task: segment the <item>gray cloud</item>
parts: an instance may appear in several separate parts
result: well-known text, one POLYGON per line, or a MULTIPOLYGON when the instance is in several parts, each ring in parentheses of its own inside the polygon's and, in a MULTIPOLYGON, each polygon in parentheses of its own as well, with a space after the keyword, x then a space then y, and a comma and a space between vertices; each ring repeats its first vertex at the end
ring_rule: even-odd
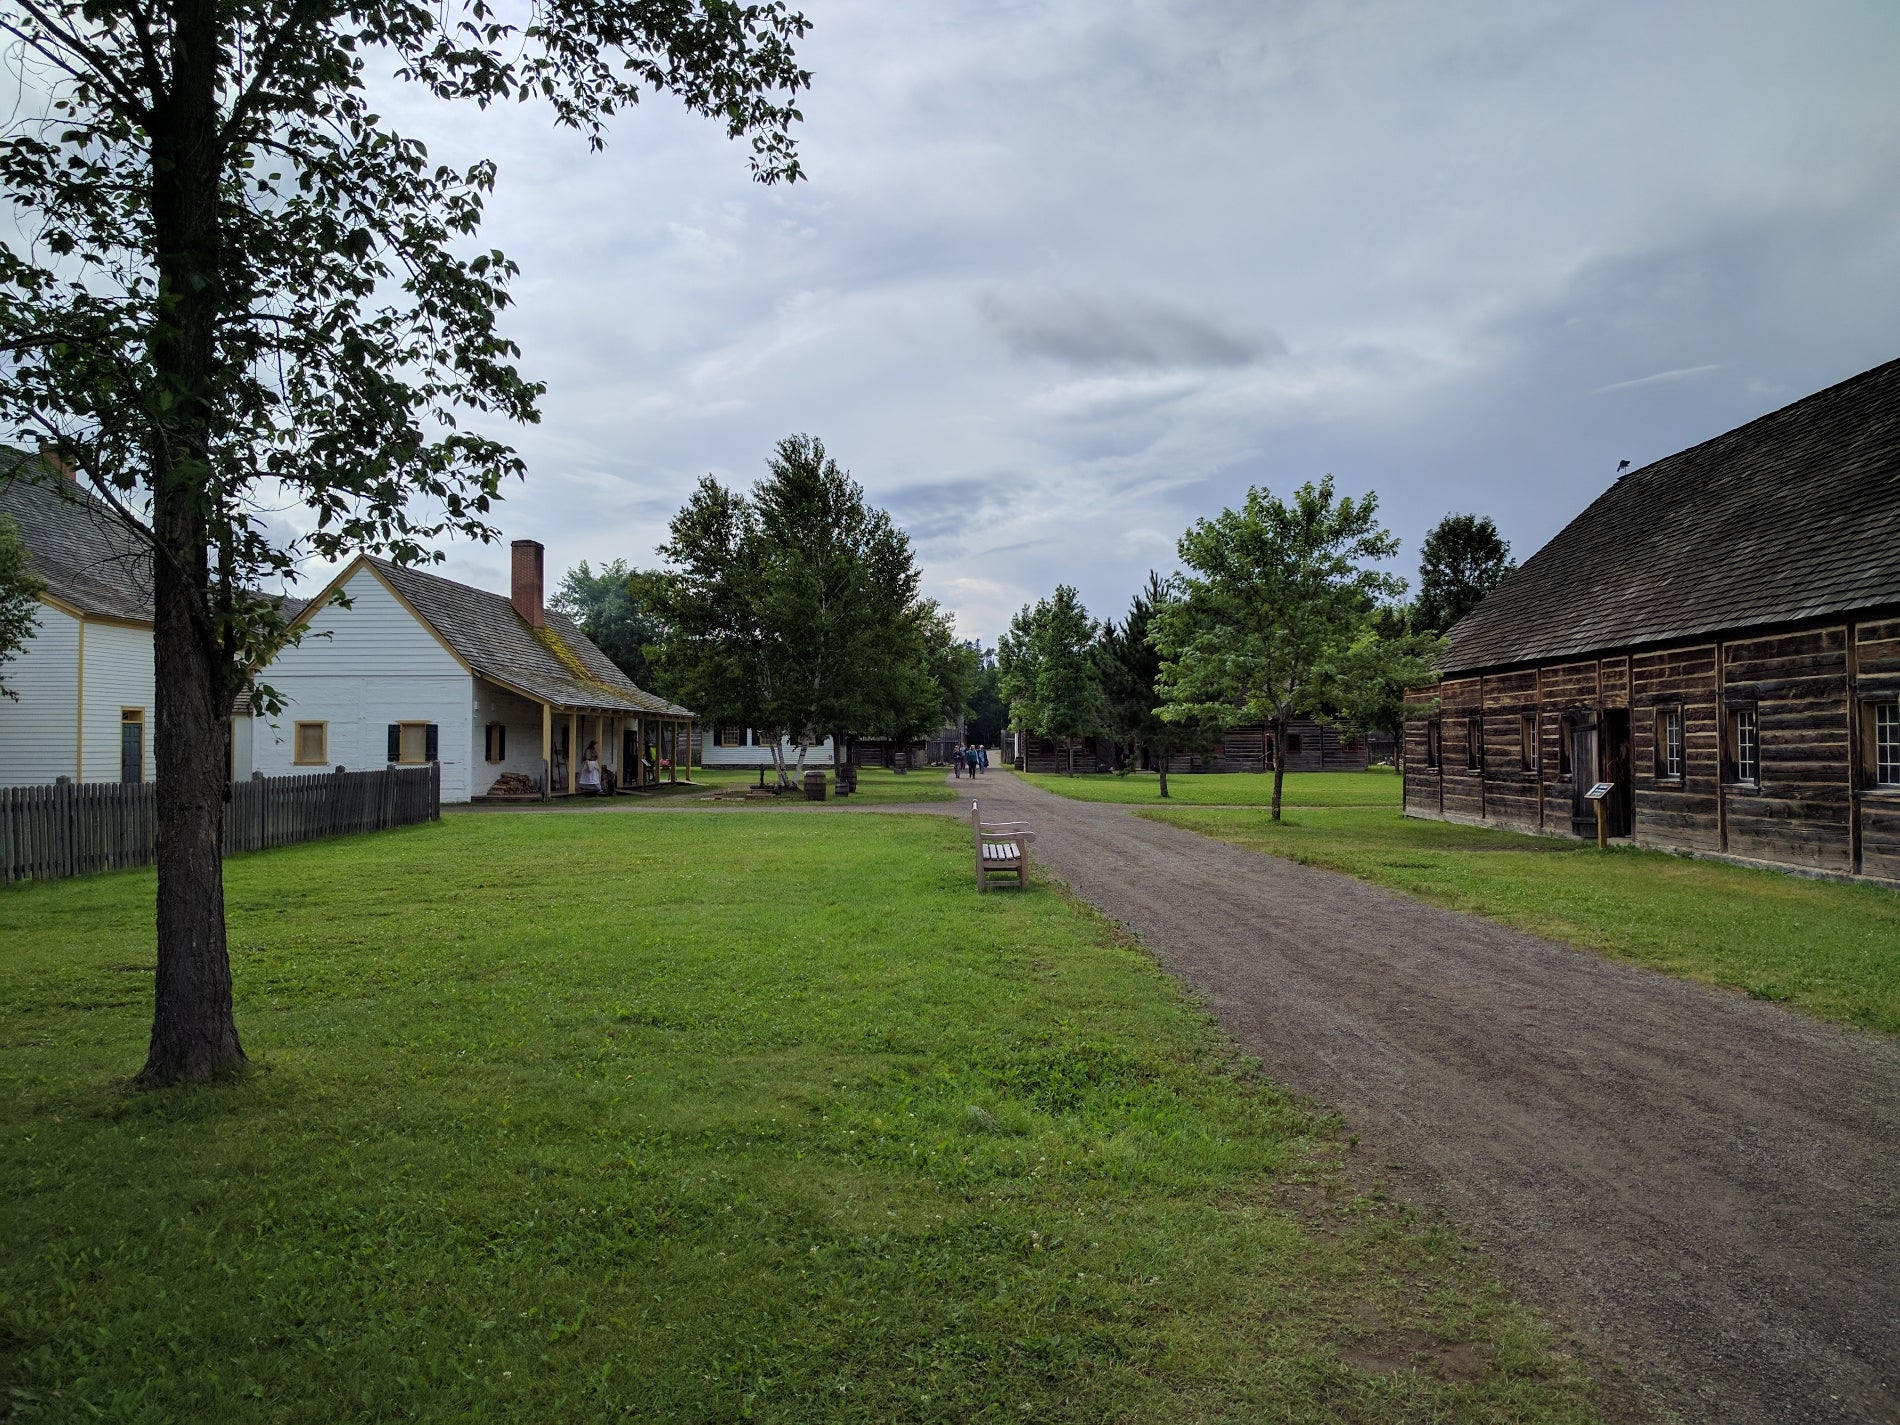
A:
POLYGON ((1162 302, 1132 298, 1112 299, 1065 291, 1008 294, 987 290, 974 298, 978 311, 993 334, 1017 357, 1046 359, 1081 370, 1233 367, 1286 353, 1285 343, 1270 330, 1250 337, 1231 330, 1215 320, 1162 302))
MULTIPOLYGON (((818 0, 801 58, 815 74, 802 141, 808 182, 764 190, 717 126, 656 102, 615 118, 605 154, 593 155, 531 107, 448 108, 403 90, 377 100, 444 163, 494 156, 501 172, 480 244, 505 249, 524 273, 502 324, 548 391, 541 425, 509 432, 531 469, 496 515, 506 534, 545 541, 552 578, 581 559, 651 562, 669 516, 704 473, 749 486, 780 436, 810 431, 914 534, 929 591, 989 640, 1020 605, 1066 580, 1098 614, 1119 614, 1149 568, 1170 569, 1179 531, 1261 483, 1282 491, 1331 471, 1346 491, 1376 490, 1411 570, 1424 529, 1450 509, 1489 512, 1526 555, 1612 480, 1617 460, 1650 461, 1900 353, 1900 110, 1891 99, 1900 7, 1871 0, 1646 4, 1638 0, 1482 0, 1442 7, 1401 0, 960 0, 954 7, 818 0)), ((452 567, 498 586, 495 551, 459 549, 452 567)))

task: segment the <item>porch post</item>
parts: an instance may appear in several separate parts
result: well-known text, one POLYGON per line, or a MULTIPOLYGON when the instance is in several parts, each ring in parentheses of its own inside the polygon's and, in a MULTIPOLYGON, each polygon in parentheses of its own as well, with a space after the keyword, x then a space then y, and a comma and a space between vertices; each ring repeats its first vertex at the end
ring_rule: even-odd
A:
POLYGON ((543 774, 541 781, 542 799, 547 800, 551 794, 551 748, 552 728, 551 705, 544 702, 542 706, 542 735, 541 739, 543 774))
POLYGON ((581 749, 578 741, 579 729, 579 714, 571 710, 568 715, 567 766, 567 774, 565 790, 571 793, 575 792, 579 758, 581 749))

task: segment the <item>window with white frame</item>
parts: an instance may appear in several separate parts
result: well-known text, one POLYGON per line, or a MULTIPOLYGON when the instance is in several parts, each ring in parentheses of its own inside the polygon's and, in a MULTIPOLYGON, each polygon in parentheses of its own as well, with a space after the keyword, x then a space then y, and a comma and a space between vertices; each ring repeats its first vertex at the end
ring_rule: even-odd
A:
POLYGON ((1732 707, 1728 710, 1728 758, 1732 781, 1755 786, 1760 780, 1759 716, 1757 706, 1749 704, 1732 707))
POLYGON ((1683 715, 1680 707, 1666 707, 1657 709, 1655 734, 1656 742, 1656 774, 1659 779, 1680 780, 1684 774, 1683 743, 1683 715))
POLYGON ((1869 751, 1874 784, 1882 788, 1900 788, 1900 700, 1876 701, 1870 705, 1869 751))

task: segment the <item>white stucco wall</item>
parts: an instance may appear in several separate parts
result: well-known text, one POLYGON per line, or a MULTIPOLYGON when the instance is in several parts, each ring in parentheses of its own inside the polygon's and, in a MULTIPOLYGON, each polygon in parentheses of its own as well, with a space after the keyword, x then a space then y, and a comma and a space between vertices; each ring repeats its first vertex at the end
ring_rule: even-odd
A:
POLYGON ((4 667, 5 684, 18 698, 0 697, 0 785, 48 785, 61 776, 76 776, 79 733, 80 621, 42 602, 38 610, 36 635, 4 667))
MULTIPOLYGON (((771 765, 772 755, 769 743, 758 745, 751 741, 757 734, 747 730, 748 746, 714 746, 712 730, 708 725, 697 740, 696 759, 699 765, 714 767, 771 765)), ((828 737, 821 742, 807 747, 806 766, 830 766, 833 761, 832 739, 828 737)), ((780 744, 786 765, 795 765, 798 753, 797 745, 787 739, 780 744)))
POLYGON ((387 765, 387 727, 394 722, 417 721, 436 723, 444 802, 464 802, 471 796, 471 761, 481 758, 480 742, 471 745, 474 678, 365 565, 348 580, 349 609, 329 605, 314 612, 301 644, 285 650, 260 676, 286 700, 281 715, 253 719, 252 767, 268 776, 305 774, 322 769, 295 763, 294 724, 302 720, 329 723, 326 766, 368 771, 387 765))
POLYGON ((475 795, 485 794, 501 774, 514 771, 539 781, 542 774, 541 742, 542 730, 542 705, 477 678, 473 691, 473 715, 470 739, 474 768, 471 787, 475 795), (496 763, 485 760, 487 724, 498 721, 506 726, 506 757, 496 763))
POLYGON ((84 725, 81 779, 87 783, 121 781, 121 729, 124 710, 135 708, 144 712, 143 781, 155 779, 155 740, 153 634, 150 629, 86 620, 83 657, 84 725))
POLYGON ((233 781, 249 779, 253 771, 252 746, 254 718, 247 714, 233 715, 231 731, 231 760, 230 775, 233 781))

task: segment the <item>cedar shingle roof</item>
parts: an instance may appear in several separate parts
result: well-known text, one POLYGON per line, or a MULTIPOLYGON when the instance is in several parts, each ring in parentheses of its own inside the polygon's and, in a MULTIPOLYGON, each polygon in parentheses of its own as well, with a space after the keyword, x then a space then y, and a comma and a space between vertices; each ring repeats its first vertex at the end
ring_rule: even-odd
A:
POLYGON ((1900 604, 1900 360, 1895 360, 1621 478, 1450 630, 1441 669, 1452 674, 1900 604))
POLYGON ((595 708, 691 718, 692 713, 638 687, 568 619, 554 610, 545 610, 546 629, 587 675, 584 679, 523 620, 507 597, 377 558, 367 561, 468 665, 480 675, 544 701, 571 708, 595 708))
POLYGON ((48 469, 37 456, 0 445, 0 512, 13 517, 31 554, 30 569, 45 582, 47 594, 87 614, 148 622, 154 617, 150 554, 142 542, 119 520, 110 507, 76 483, 48 469))

